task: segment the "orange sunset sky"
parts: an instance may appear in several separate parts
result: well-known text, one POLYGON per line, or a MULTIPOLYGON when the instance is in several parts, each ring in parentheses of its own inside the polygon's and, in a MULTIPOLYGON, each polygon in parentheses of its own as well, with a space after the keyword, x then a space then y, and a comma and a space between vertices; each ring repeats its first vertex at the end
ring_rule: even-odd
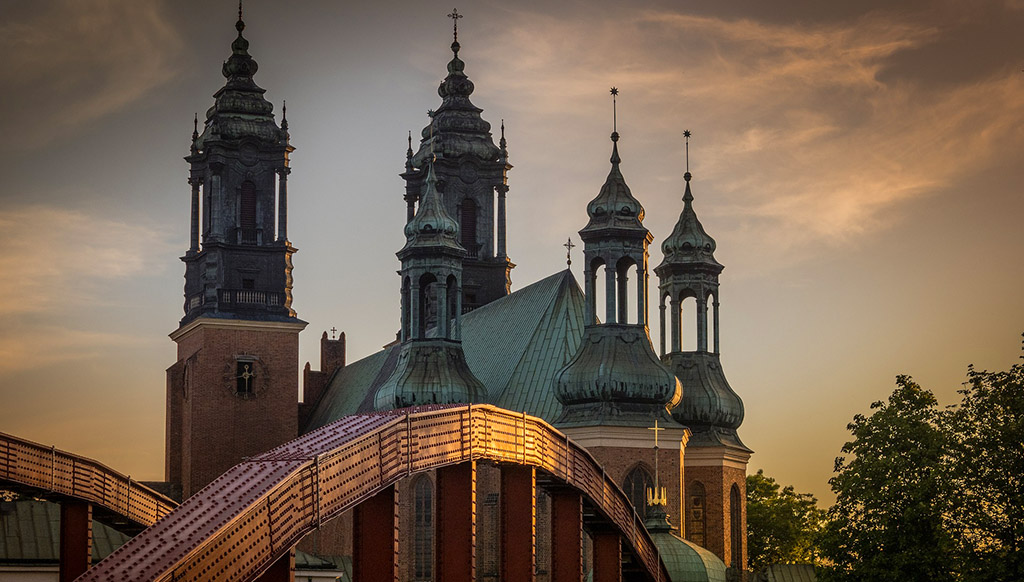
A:
MULTIPOLYGON (((1003 370, 1018 360, 1024 328, 1024 71, 1022 0, 931 1, 599 2, 476 2, 459 6, 461 55, 476 89, 472 99, 495 130, 504 118, 511 160, 508 226, 514 290, 566 267, 564 242, 586 224, 585 207, 607 176, 612 114, 608 88, 617 85, 622 173, 647 212, 653 266, 681 208, 684 128, 693 131, 689 157, 696 211, 718 244, 717 259, 725 265, 721 294, 723 366, 748 410, 739 434, 754 451, 750 466, 830 502, 827 482, 852 416, 891 392, 895 374, 909 373, 947 404, 953 403, 968 365, 1003 370)), ((186 162, 193 115, 210 107, 234 33, 236 5, 230 1, 53 0, 36 2, 0 1, 0 185, 0 430, 90 456, 144 481, 163 478, 164 371, 176 358, 169 334, 182 316, 183 254, 188 245, 189 193, 186 162)), ((406 132, 424 128, 450 54, 452 5, 435 2, 246 1, 246 36, 276 113, 286 99, 293 145, 288 234, 296 246, 294 308, 310 325, 301 336, 301 362, 318 367, 318 336, 332 325, 347 332, 349 362, 367 355, 393 339, 400 322, 396 251, 403 245, 406 132)), ((650 310, 652 337, 658 338, 656 306, 650 310)))

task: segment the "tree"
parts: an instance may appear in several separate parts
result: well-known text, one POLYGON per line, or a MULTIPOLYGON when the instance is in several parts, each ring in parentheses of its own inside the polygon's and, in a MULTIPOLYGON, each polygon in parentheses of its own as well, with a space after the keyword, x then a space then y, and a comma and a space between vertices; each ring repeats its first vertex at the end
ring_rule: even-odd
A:
POLYGON ((793 486, 782 487, 772 478, 764 475, 762 469, 755 474, 746 476, 747 488, 748 567, 752 571, 757 571, 771 564, 780 563, 797 563, 812 564, 817 561, 817 537, 824 522, 824 511, 817 507, 817 501, 813 495, 805 493, 796 493, 793 486))
POLYGON ((1018 363, 1005 373, 969 370, 960 405, 947 413, 944 418, 949 434, 947 465, 952 497, 948 519, 948 527, 957 543, 957 551, 964 579, 991 582, 1024 580, 1024 365, 1018 363))
POLYGON ((822 538, 822 553, 831 565, 823 575, 832 580, 884 582, 913 581, 941 582, 953 579, 952 549, 953 541, 943 525, 944 504, 947 499, 947 481, 943 478, 944 432, 939 428, 940 414, 934 395, 916 384, 907 376, 898 376, 895 389, 886 402, 879 401, 871 404, 871 416, 856 415, 848 427, 854 438, 841 449, 844 455, 835 460, 835 475, 829 482, 838 500, 828 512, 829 520, 822 538))

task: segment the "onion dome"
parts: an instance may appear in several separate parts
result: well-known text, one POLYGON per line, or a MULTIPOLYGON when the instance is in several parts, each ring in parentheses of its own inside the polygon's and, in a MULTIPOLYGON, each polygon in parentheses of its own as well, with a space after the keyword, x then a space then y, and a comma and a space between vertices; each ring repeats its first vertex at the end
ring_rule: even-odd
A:
POLYGON ((647 507, 647 518, 644 524, 658 550, 659 555, 667 570, 672 582, 727 582, 727 569, 723 561, 711 552, 692 542, 683 539, 671 533, 671 525, 663 508, 660 504, 647 507))
POLYGON ((664 256, 663 265, 674 263, 704 263, 709 265, 721 267, 713 255, 716 248, 716 241, 705 231, 694 210, 692 204, 694 198, 690 186, 691 175, 688 171, 683 175, 686 183, 683 199, 684 207, 676 224, 671 234, 662 244, 662 249, 664 256))
POLYGON ((457 41, 452 44, 454 56, 447 66, 448 74, 438 87, 438 93, 442 100, 441 106, 430 112, 431 122, 421 132, 421 144, 419 150, 412 159, 413 166, 419 168, 433 158, 434 152, 440 158, 453 158, 468 154, 485 161, 498 161, 501 150, 494 144, 490 131, 491 125, 481 117, 482 109, 475 106, 469 99, 475 87, 465 73, 465 64, 458 56, 460 46, 457 41))
POLYGON ((441 339, 426 339, 405 342, 401 347, 396 366, 390 377, 382 384, 374 397, 374 409, 385 410, 425 404, 463 404, 483 402, 487 393, 483 384, 472 372, 467 362, 460 342, 441 339))
POLYGON ((248 54, 249 42, 242 34, 245 26, 240 14, 235 27, 239 34, 231 45, 232 53, 222 66, 222 73, 227 80, 225 86, 214 94, 215 103, 207 112, 204 130, 195 143, 201 150, 207 141, 236 141, 246 138, 254 138, 267 144, 287 146, 288 140, 287 131, 278 127, 274 120, 273 105, 263 97, 266 90, 255 84, 253 77, 258 69, 258 63, 248 54))
POLYGON ((731 387, 724 375, 718 354, 703 352, 685 352, 673 354, 672 363, 676 375, 686 388, 684 396, 678 406, 672 410, 673 418, 692 429, 695 439, 691 444, 695 445, 704 440, 709 440, 715 443, 743 446, 735 434, 744 419, 744 407, 741 399, 731 387))
POLYGON ((417 247, 432 246, 443 246, 465 252, 459 241, 459 224, 444 208, 437 190, 437 180, 434 170, 434 164, 430 163, 428 169, 426 187, 415 216, 407 223, 404 230, 407 242, 403 250, 417 247))
POLYGON ((591 232, 607 229, 646 231, 642 223, 644 216, 644 208, 638 200, 634 198, 619 169, 621 160, 617 150, 618 132, 612 132, 613 151, 610 159, 612 166, 608 176, 597 197, 588 204, 587 211, 590 219, 587 225, 580 232, 581 236, 591 232))
POLYGON ((673 425, 667 411, 676 406, 681 398, 682 390, 679 380, 660 361, 654 352, 643 326, 623 324, 605 324, 586 327, 577 353, 555 376, 556 397, 564 406, 562 414, 555 423, 557 427, 606 425, 619 426, 649 426, 654 418, 673 425))

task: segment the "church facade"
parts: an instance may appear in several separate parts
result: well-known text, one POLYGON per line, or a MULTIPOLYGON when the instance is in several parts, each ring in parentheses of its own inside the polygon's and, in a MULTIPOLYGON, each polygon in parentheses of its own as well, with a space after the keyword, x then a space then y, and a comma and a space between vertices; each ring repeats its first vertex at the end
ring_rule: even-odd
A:
MULTIPOLYGON (((679 221, 660 247, 664 258, 656 268, 662 335, 657 353, 648 333, 649 244, 655 239, 643 224, 645 208, 630 190, 620 169, 619 134, 613 128, 609 174, 597 195, 584 209, 588 220, 580 232, 585 263, 583 288, 567 269, 512 292, 505 211, 510 165, 503 125, 498 143, 470 96, 476 88, 466 75, 456 32, 446 76, 437 90, 441 99, 414 148, 411 134, 403 172, 406 244, 399 250, 401 311, 395 314, 398 339, 381 351, 348 363, 344 333, 337 339, 322 335, 320 371, 307 363, 303 372, 303 402, 298 404, 298 334, 307 326, 292 308, 292 246, 287 231, 289 156, 293 151, 283 106, 279 124, 253 77, 259 67, 249 54, 240 13, 230 57, 223 65, 224 83, 200 128, 197 120, 190 149, 191 231, 185 262, 184 316, 171 336, 178 346, 177 360, 167 371, 166 480, 187 498, 237 462, 348 415, 424 404, 489 403, 542 418, 587 448, 631 497, 639 515, 665 536, 674 536, 701 555, 715 556, 739 575, 746 565, 745 474, 751 452, 738 437, 744 405, 725 379, 719 356, 719 275, 724 267, 713 258, 716 244, 696 217, 688 170, 679 221), (696 330, 682 329, 682 305, 688 299, 696 305, 696 330), (696 350, 683 351, 683 331, 696 334, 696 350), (597 305, 598 285, 604 285, 604 305, 597 305)), ((399 558, 403 580, 433 580, 434 479, 426 475, 398 485, 401 530, 405 539, 399 558)), ((477 572, 480 579, 497 579, 498 468, 481 466, 477 473, 477 572)), ((304 541, 301 550, 342 560, 351 553, 351 515, 343 515, 304 541)), ((546 580, 550 559, 543 550, 549 532, 550 502, 540 494, 537 511, 537 579, 546 580)))

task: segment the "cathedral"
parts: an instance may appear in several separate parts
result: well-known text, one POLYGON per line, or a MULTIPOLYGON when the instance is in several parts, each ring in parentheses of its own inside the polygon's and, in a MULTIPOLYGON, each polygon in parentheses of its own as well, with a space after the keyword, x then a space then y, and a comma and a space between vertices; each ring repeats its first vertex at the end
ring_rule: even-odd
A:
MULTIPOLYGON (((486 403, 541 418, 586 448, 624 490, 652 535, 674 580, 737 580, 746 569, 745 474, 751 452, 738 437, 744 406, 725 378, 719 354, 719 277, 724 267, 715 258, 716 243, 697 219, 688 168, 684 177, 681 213, 661 246, 662 260, 656 267, 661 332, 656 351, 649 334, 649 247, 655 238, 643 224, 645 211, 624 178, 617 128, 611 133, 609 172, 594 199, 579 207, 584 266, 582 286, 567 269, 512 291, 506 215, 511 164, 503 126, 496 145, 490 126, 470 98, 475 89, 460 55, 456 11, 452 57, 437 92, 441 99, 414 144, 411 134, 404 162, 405 244, 398 250, 400 313, 394 313, 396 340, 378 352, 349 363, 343 333, 337 339, 322 333, 319 371, 305 364, 300 404, 298 337, 307 325, 293 309, 292 242, 287 229, 291 146, 285 107, 278 118, 254 78, 258 67, 250 52, 240 11, 230 57, 223 63, 224 82, 201 124, 197 118, 189 150, 190 236, 185 262, 183 318, 170 336, 177 346, 177 360, 167 371, 165 480, 178 497, 188 498, 238 462, 351 414, 433 404, 486 403), (683 351, 684 334, 694 334, 696 350, 683 351), (682 314, 687 298, 697 313, 682 314)), ((434 481, 428 474, 399 482, 399 529, 407 539, 399 558, 402 580, 433 581, 434 481)), ((477 472, 476 570, 480 579, 497 580, 498 469, 482 465, 477 472)), ((344 514, 305 539, 298 549, 340 563, 352 553, 352 516, 344 514)), ((550 502, 538 494, 536 579, 547 581, 550 564, 542 543, 550 533, 550 502)), ((295 204, 307 203, 299 191, 295 204)))

